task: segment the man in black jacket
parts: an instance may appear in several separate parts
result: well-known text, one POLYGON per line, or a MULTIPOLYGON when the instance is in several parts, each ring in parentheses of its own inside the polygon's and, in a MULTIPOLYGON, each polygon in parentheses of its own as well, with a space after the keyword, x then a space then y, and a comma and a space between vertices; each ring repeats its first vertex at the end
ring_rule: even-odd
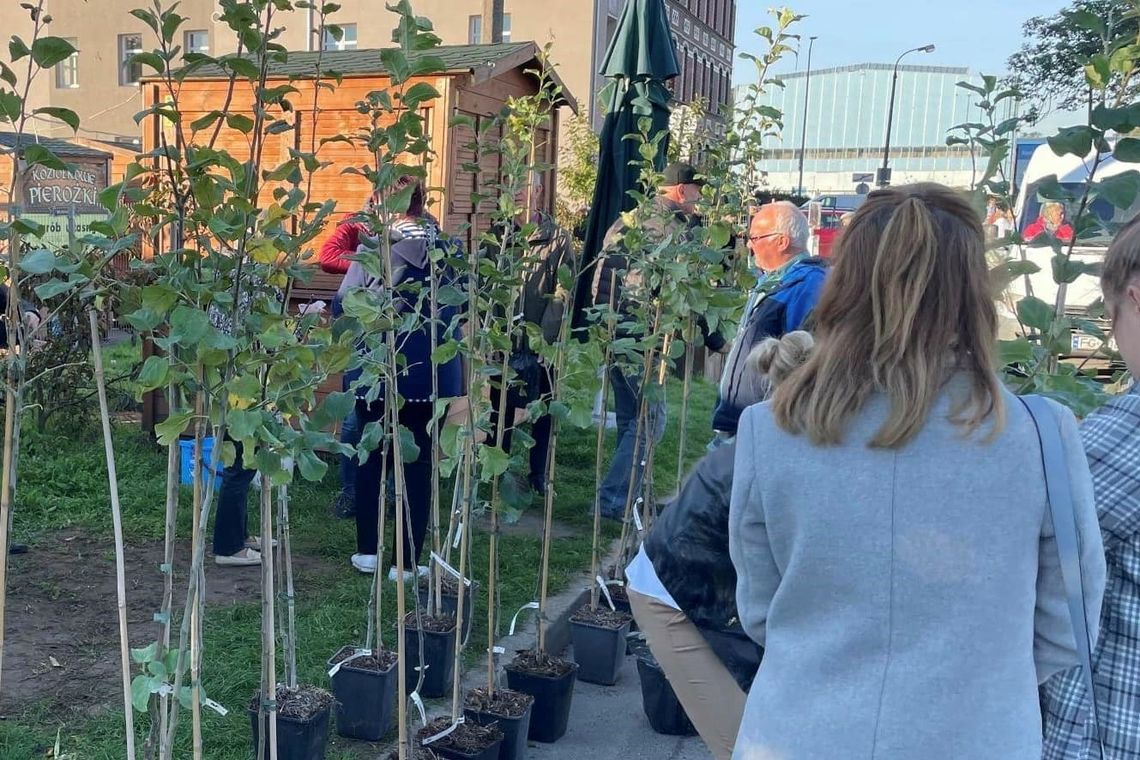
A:
MULTIPOLYGON (((640 373, 631 376, 616 365, 608 368, 613 395, 617 428, 617 444, 611 467, 601 486, 601 512, 609 519, 623 519, 632 478, 634 499, 640 487, 642 471, 635 463, 646 443, 650 431, 657 441, 663 436, 666 419, 664 402, 659 400, 650 405, 646 430, 637 436, 637 418, 642 402, 640 373)), ((695 203, 700 197, 700 186, 693 166, 683 163, 673 163, 665 169, 663 184, 653 202, 655 207, 642 227, 649 241, 663 240, 670 234, 683 234, 699 223, 694 214, 695 203)), ((620 216, 607 232, 602 256, 594 274, 592 292, 594 306, 609 306, 626 316, 625 288, 639 281, 640 273, 633 269, 621 244, 628 227, 620 216)))

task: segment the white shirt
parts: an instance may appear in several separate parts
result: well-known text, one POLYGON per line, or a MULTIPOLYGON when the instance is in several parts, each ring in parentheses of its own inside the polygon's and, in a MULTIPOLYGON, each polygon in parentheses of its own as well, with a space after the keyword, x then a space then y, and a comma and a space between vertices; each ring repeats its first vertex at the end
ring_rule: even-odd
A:
POLYGON ((625 570, 628 588, 640 594, 654 599, 674 609, 681 611, 679 606, 659 579, 651 561, 642 545, 638 553, 625 570))

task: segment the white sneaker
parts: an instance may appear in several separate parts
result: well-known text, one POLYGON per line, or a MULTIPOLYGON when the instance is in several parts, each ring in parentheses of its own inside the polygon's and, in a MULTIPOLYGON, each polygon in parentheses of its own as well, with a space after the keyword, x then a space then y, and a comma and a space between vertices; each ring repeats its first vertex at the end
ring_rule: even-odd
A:
MULTIPOLYGON (((246 547, 253 549, 259 552, 263 551, 261 536, 249 536, 246 541, 246 547)), ((271 548, 277 548, 279 542, 275 539, 271 539, 270 544, 271 548)))
POLYGON ((377 556, 374 554, 370 555, 360 554, 353 554, 351 558, 351 565, 361 573, 370 574, 375 574, 377 567, 377 556))
MULTIPOLYGON (((404 570, 404 581, 407 583, 413 582, 417 577, 426 577, 429 573, 429 569, 424 566, 418 566, 415 574, 409 570, 404 570)), ((395 583, 397 579, 397 570, 394 566, 389 569, 388 580, 395 583)))
POLYGON ((257 551, 247 547, 232 555, 227 556, 223 555, 215 555, 215 562, 218 566, 229 567, 240 567, 259 566, 261 563, 261 554, 257 551))

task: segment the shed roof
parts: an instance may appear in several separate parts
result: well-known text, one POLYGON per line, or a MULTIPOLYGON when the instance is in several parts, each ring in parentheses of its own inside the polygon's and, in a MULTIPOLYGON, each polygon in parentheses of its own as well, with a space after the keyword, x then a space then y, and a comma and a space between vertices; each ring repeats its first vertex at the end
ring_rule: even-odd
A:
MULTIPOLYGON (((540 51, 537 43, 525 41, 513 43, 441 46, 429 50, 412 52, 409 56, 413 64, 417 58, 431 55, 443 60, 445 73, 469 73, 477 83, 488 80, 500 74, 537 61, 540 51)), ((347 77, 384 76, 388 73, 382 61, 380 48, 341 51, 289 51, 286 61, 269 63, 268 75, 272 78, 308 79, 312 77, 319 61, 325 75, 334 73, 347 77)), ((229 78, 230 72, 217 65, 204 65, 193 72, 187 79, 193 80, 229 78)), ((577 102, 553 69, 550 75, 555 84, 561 87, 561 102, 577 112, 577 102)))
POLYGON ((95 149, 60 139, 40 137, 30 134, 24 134, 20 136, 13 132, 0 132, 0 148, 8 150, 19 148, 25 148, 31 145, 41 145, 59 157, 74 158, 92 158, 107 159, 112 157, 111 153, 95 149))

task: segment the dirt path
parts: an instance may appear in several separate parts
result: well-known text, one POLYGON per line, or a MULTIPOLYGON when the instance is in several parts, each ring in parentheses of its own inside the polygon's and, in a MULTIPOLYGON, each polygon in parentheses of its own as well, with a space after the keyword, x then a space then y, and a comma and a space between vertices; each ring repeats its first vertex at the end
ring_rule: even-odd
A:
MULTIPOLYGON (((118 630, 113 542, 71 530, 46 536, 26 554, 10 557, 0 715, 18 714, 36 703, 53 712, 82 710, 83 705, 102 712, 119 697, 118 630)), ((152 617, 161 607, 163 547, 159 541, 128 544, 126 571, 129 627, 132 647, 146 646, 159 630, 152 617)), ((260 600, 260 574, 255 568, 221 569, 209 564, 206 571, 207 605, 217 607, 260 600)), ((175 578, 174 609, 182 609, 185 597, 185 573, 189 563, 189 544, 179 544, 174 567, 183 574, 175 578)), ((336 568, 316 558, 293 555, 296 574, 330 574, 336 568)))

